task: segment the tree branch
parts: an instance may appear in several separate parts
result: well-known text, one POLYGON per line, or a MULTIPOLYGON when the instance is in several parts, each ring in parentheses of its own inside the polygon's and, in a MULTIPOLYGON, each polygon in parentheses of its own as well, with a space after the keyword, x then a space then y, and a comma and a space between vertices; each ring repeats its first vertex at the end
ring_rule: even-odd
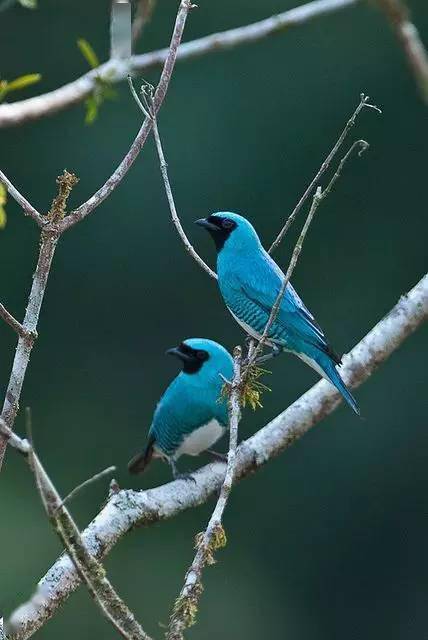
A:
MULTIPOLYGON (((46 288, 49 274, 59 235, 54 226, 42 229, 40 248, 38 261, 34 275, 27 307, 22 326, 25 333, 19 337, 2 411, 0 416, 9 428, 13 426, 19 406, 20 395, 31 353, 37 334, 37 326, 40 312, 46 288)), ((0 433, 0 471, 2 464, 7 444, 7 440, 0 433)))
POLYGON ((235 347, 233 379, 230 383, 228 407, 230 436, 226 470, 218 499, 205 531, 196 536, 196 553, 193 561, 186 574, 184 584, 174 605, 166 640, 184 640, 183 631, 195 623, 199 599, 203 589, 201 578, 204 567, 215 563, 214 552, 226 545, 226 535, 222 523, 223 514, 232 489, 235 470, 238 435, 238 428, 241 415, 240 408, 240 398, 242 381, 241 374, 242 351, 240 347, 235 347))
POLYGON ((0 317, 2 317, 9 326, 11 326, 14 331, 22 338, 27 337, 27 333, 23 326, 8 312, 4 305, 0 303, 0 317))
MULTIPOLYGON (((124 177, 144 144, 152 125, 152 121, 149 117, 144 123, 125 158, 107 182, 90 199, 65 218, 66 203, 72 188, 78 180, 74 174, 64 171, 63 175, 58 177, 59 193, 52 203, 51 209, 43 219, 34 209, 36 216, 29 213, 39 224, 38 215, 42 221, 40 252, 23 324, 25 334, 19 338, 2 412, 1 417, 9 428, 12 428, 19 406, 19 400, 29 359, 36 335, 37 324, 51 266, 57 242, 62 233, 84 218, 93 210, 111 193, 124 177)), ((181 0, 171 40, 170 47, 154 97, 154 108, 157 113, 165 97, 174 67, 177 51, 182 35, 188 12, 193 6, 189 0, 181 0)), ((22 195, 15 189, 4 175, 0 173, 7 187, 25 209, 27 205, 32 208, 22 195)), ((5 437, 0 434, 0 471, 7 444, 5 437)))
MULTIPOLYGON (((151 118, 146 118, 128 152, 118 167, 102 187, 90 198, 62 221, 58 226, 61 233, 73 226, 78 222, 82 220, 104 201, 119 184, 125 176, 138 156, 152 128, 152 122, 151 118)), ((157 88, 153 100, 156 114, 163 103, 170 82, 176 59, 177 53, 189 10, 193 7, 190 0, 181 0, 168 52, 157 88)))
POLYGON ((80 532, 71 515, 63 504, 77 491, 105 474, 97 474, 78 487, 62 500, 29 441, 22 439, 11 431, 0 417, 0 433, 7 438, 12 446, 25 456, 34 476, 37 489, 49 520, 62 543, 79 577, 86 585, 90 594, 106 618, 126 640, 151 640, 138 623, 132 613, 116 592, 106 576, 105 570, 99 561, 88 552, 82 540, 80 532))
POLYGON ((410 15, 406 4, 401 0, 377 0, 379 6, 384 13, 390 23, 403 50, 423 100, 428 106, 428 54, 420 37, 418 30, 414 24, 410 19, 410 15))
MULTIPOLYGON (((202 468, 194 474, 195 483, 172 482, 150 490, 137 492, 129 490, 123 490, 114 495, 82 535, 87 549, 98 558, 104 557, 131 528, 143 524, 148 525, 175 516, 186 509, 195 507, 203 503, 219 489, 224 479, 225 463, 216 462, 202 468)), ((327 381, 322 380, 256 434, 240 444, 237 450, 237 457, 235 482, 256 470, 290 446, 323 418, 331 413, 342 402, 339 393, 327 381)), ((428 276, 426 274, 408 294, 403 296, 391 311, 344 358, 341 374, 346 384, 352 387, 362 384, 428 317, 428 276)), ((13 613, 9 622, 10 640, 24 640, 29 637, 53 615, 57 609, 77 587, 80 581, 69 559, 63 555, 41 580, 33 597, 13 613)))
POLYGON ((26 199, 11 182, 4 173, 4 172, 0 170, 0 181, 6 188, 8 192, 16 201, 20 205, 24 212, 24 214, 29 216, 41 227, 47 222, 43 217, 26 199))
MULTIPOLYGON (((179 60, 185 60, 255 42, 293 26, 298 26, 311 20, 357 4, 360 0, 315 0, 306 4, 252 24, 209 35, 181 45, 177 56, 179 60)), ((101 78, 110 83, 125 80, 128 72, 123 65, 114 60, 110 60, 97 68, 56 90, 29 99, 0 105, 0 127, 10 127, 51 115, 81 102, 93 92, 101 78)), ((131 57, 130 68, 134 74, 139 74, 151 68, 163 65, 168 57, 168 49, 163 49, 131 57)))

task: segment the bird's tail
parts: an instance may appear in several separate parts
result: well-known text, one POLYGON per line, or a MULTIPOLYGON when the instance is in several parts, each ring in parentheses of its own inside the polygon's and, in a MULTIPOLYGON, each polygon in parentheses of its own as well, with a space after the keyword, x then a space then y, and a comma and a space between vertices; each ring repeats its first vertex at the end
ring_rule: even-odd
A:
POLYGON ((153 456, 153 442, 149 442, 144 452, 139 454, 132 458, 128 464, 128 469, 131 474, 136 474, 143 473, 150 462, 153 456))
POLYGON ((348 389, 337 370, 336 365, 328 354, 322 352, 318 352, 314 359, 323 372, 325 377, 334 385, 348 404, 359 417, 360 415, 360 411, 355 399, 348 389))

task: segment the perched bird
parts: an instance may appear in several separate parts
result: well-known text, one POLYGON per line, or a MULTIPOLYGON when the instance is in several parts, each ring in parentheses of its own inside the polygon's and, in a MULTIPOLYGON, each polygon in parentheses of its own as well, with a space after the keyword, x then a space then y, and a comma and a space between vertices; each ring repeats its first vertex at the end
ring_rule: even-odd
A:
MULTIPOLYGON (((227 307, 235 319, 251 337, 259 339, 267 324, 272 309, 285 276, 279 267, 264 249, 254 228, 245 218, 235 213, 227 212, 218 212, 195 222, 210 233, 215 243, 217 251, 217 270, 219 287, 227 307)), ((355 412, 360 414, 356 402, 341 378, 336 368, 342 362, 329 345, 323 331, 289 282, 281 302, 278 314, 269 331, 266 343, 277 352, 284 351, 292 352, 312 367, 322 376, 332 383, 355 412)))
MULTIPOLYGON (((183 368, 181 372, 168 387, 157 405, 149 432, 145 451, 132 459, 128 466, 130 473, 142 473, 151 460, 158 457, 165 459, 171 466, 174 478, 185 477, 185 474, 179 474, 176 465, 177 459, 183 454, 195 456, 209 449, 225 432, 228 427, 228 413, 226 399, 221 396, 224 379, 233 380, 233 361, 231 355, 219 344, 209 339, 193 338, 184 341, 177 347, 168 350, 167 354, 175 356, 182 362, 183 368)), ((211 451, 216 457, 222 455, 211 451)))

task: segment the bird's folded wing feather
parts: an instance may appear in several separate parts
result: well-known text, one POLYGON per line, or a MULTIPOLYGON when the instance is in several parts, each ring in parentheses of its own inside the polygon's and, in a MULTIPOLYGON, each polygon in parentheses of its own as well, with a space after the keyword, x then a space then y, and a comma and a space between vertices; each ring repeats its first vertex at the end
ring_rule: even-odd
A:
MULTIPOLYGON (((236 271, 230 285, 234 291, 235 303, 232 310, 240 319, 254 327, 260 334, 265 327, 285 276, 276 264, 269 258, 262 261, 260 269, 257 263, 257 269, 249 270, 245 274, 236 271)), ((323 332, 313 316, 301 300, 291 284, 288 284, 280 306, 278 314, 269 334, 273 339, 289 341, 294 339, 301 340, 318 348, 327 353, 333 353, 330 348, 323 332)))

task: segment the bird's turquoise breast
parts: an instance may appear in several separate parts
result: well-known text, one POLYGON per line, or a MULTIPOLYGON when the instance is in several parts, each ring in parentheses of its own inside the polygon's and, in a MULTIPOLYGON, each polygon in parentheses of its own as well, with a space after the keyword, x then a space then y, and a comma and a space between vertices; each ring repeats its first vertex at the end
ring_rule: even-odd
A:
POLYGON ((171 456, 180 448, 187 436, 214 419, 226 427, 228 422, 227 402, 220 396, 223 383, 219 375, 210 380, 200 384, 199 380, 192 380, 192 376, 181 374, 170 385, 157 406, 150 431, 150 435, 154 437, 156 446, 167 456, 171 456))

